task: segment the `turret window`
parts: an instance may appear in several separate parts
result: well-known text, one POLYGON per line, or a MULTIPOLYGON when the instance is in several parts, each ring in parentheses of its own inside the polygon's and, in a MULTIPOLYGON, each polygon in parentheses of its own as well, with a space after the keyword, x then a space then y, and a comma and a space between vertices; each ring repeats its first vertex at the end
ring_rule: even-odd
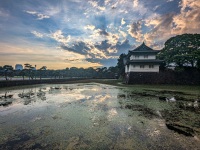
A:
POLYGON ((140 68, 144 68, 144 65, 140 65, 140 68))
POLYGON ((154 68, 154 65, 149 65, 149 68, 154 68))
POLYGON ((140 57, 138 55, 134 55, 136 56, 134 57, 138 59, 140 57))
POLYGON ((148 55, 144 55, 144 58, 148 58, 148 55))

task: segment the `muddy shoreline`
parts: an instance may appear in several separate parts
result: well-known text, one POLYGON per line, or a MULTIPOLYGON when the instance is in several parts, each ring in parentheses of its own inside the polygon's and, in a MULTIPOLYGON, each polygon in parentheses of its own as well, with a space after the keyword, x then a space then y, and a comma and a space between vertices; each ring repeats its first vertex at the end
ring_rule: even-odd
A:
POLYGON ((200 136, 200 103, 200 95, 197 95, 178 91, 162 90, 158 91, 152 90, 146 90, 142 92, 135 92, 133 91, 125 93, 127 94, 117 95, 120 100, 121 108, 124 109, 129 109, 133 111, 138 111, 143 116, 149 119, 156 118, 160 118, 165 120, 165 124, 167 128, 176 132, 182 134, 186 136, 200 136), (165 103, 171 103, 169 104, 173 106, 173 109, 167 110, 168 109, 159 110, 161 111, 156 111, 144 105, 139 105, 134 103, 137 101, 138 97, 144 99, 148 101, 152 98, 157 99, 157 101, 161 101, 165 103))

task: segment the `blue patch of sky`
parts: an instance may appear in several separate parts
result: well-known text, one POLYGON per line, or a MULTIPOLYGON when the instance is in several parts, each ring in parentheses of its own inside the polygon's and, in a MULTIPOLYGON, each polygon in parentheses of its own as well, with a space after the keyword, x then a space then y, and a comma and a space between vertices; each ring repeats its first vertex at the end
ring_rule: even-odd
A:
POLYGON ((137 43, 135 38, 133 38, 129 33, 127 36, 127 40, 128 39, 130 44, 132 45, 136 43, 137 43))
POLYGON ((85 33, 81 30, 74 28, 66 28, 62 30, 64 36, 69 36, 67 35, 74 36, 79 36, 85 33))
POLYGON ((59 29, 59 24, 57 22, 50 18, 46 18, 48 19, 39 20, 35 20, 33 25, 36 29, 36 32, 38 28, 39 31, 38 32, 50 33, 54 32, 59 29))
POLYGON ((142 23, 142 31, 141 29, 142 33, 143 34, 150 32, 152 30, 153 26, 146 26, 144 20, 142 23))
POLYGON ((121 19, 123 19, 119 16, 116 16, 114 19, 114 23, 115 27, 117 27, 121 26, 121 19))
POLYGON ((109 67, 110 67, 112 63, 114 66, 117 65, 117 59, 115 58, 112 59, 112 58, 109 59, 101 59, 97 62, 101 62, 99 63, 104 65, 102 66, 109 67))
POLYGON ((105 0, 97 0, 99 6, 103 7, 104 5, 105 7, 105 0))
POLYGON ((96 15, 96 17, 95 15, 93 19, 92 17, 93 23, 93 25, 98 29, 106 29, 107 25, 107 23, 106 16, 104 15, 96 15))
POLYGON ((173 1, 167 2, 160 4, 160 8, 159 6, 156 10, 155 9, 156 13, 162 14, 171 13, 179 13, 181 8, 179 6, 178 8, 180 0, 175 0, 173 1))

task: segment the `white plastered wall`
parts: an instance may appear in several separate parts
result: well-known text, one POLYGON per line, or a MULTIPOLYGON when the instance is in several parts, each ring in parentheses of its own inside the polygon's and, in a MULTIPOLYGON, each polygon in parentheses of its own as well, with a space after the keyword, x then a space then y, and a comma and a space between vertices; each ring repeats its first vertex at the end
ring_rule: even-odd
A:
POLYGON ((144 58, 144 55, 132 55, 130 58, 130 60, 137 60, 146 59, 144 60, 148 59, 152 59, 150 60, 155 59, 156 59, 156 56, 154 55, 145 55, 149 57, 148 58, 144 58), (135 57, 135 56, 139 56, 140 57, 135 57))
POLYGON ((144 68, 139 67, 142 65, 135 65, 131 64, 130 63, 129 68, 128 67, 126 72, 159 72, 159 65, 153 65, 153 68, 149 68, 149 65, 144 65, 144 68))

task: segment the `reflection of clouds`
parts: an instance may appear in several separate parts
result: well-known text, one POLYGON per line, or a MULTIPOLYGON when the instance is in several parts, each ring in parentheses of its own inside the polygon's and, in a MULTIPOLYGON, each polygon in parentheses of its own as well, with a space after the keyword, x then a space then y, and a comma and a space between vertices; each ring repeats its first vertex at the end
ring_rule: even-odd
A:
POLYGON ((66 100, 69 101, 78 101, 84 99, 86 99, 90 98, 86 96, 81 94, 72 93, 70 94, 65 94, 67 95, 64 94, 62 95, 66 97, 65 102, 66 100))
POLYGON ((109 95, 103 95, 105 96, 101 95, 97 95, 99 96, 95 96, 95 102, 97 103, 101 103, 110 98, 112 97, 109 95))
POLYGON ((110 109, 108 112, 108 116, 107 117, 110 122, 114 116, 118 115, 117 110, 114 108, 110 109))

